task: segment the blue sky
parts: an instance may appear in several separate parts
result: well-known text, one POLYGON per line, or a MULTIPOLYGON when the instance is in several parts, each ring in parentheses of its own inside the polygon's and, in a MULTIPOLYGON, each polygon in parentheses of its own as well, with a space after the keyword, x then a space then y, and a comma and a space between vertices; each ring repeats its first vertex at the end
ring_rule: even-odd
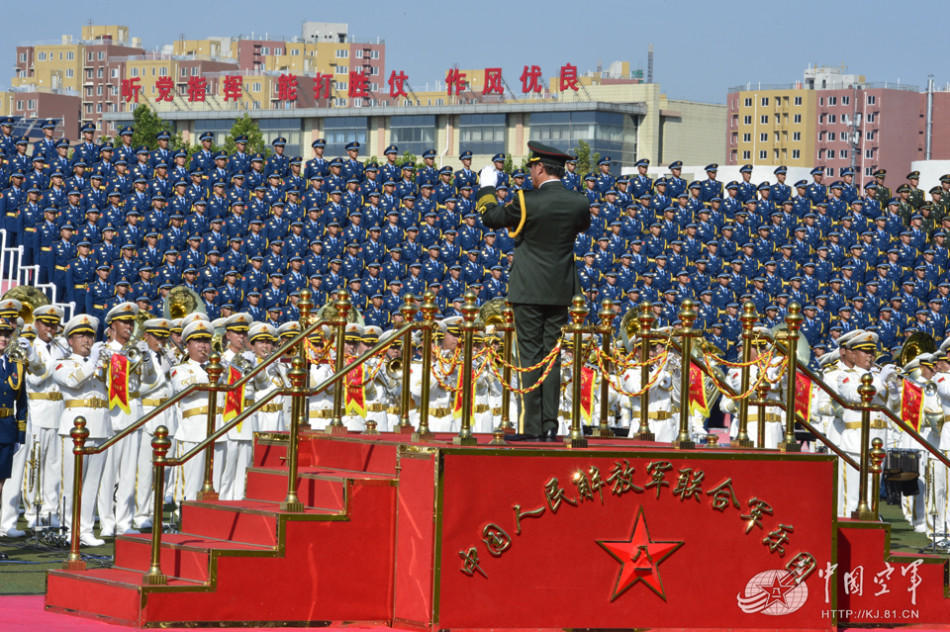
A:
POLYGON ((351 34, 361 39, 385 38, 387 45, 387 70, 404 69, 415 89, 443 78, 448 67, 502 66, 509 86, 517 92, 522 65, 539 64, 547 77, 568 61, 584 72, 615 60, 628 60, 645 70, 648 43, 655 47, 655 78, 670 97, 723 103, 728 87, 748 82, 785 83, 799 79, 808 63, 841 66, 872 81, 899 81, 924 87, 931 72, 940 88, 950 82, 950 71, 942 62, 950 57, 950 41, 942 24, 946 3, 927 0, 908 5, 880 0, 859 0, 846 4, 832 0, 777 3, 681 0, 677 2, 647 3, 617 0, 523 3, 497 2, 435 2, 430 0, 342 2, 280 0, 276 2, 171 0, 162 3, 104 0, 94 2, 47 0, 41 3, 17 2, 4 6, 5 35, 0 41, 6 62, 0 71, 0 85, 10 85, 16 44, 58 39, 61 32, 79 36, 82 23, 125 24, 151 50, 180 37, 198 38, 210 35, 264 34, 290 37, 299 35, 302 20, 348 22, 351 34))

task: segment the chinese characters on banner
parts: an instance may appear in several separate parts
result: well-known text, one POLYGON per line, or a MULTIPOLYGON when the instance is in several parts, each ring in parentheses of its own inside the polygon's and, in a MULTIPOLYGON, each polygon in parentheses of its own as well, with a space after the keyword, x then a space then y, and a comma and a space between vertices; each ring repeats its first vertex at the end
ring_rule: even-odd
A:
MULTIPOLYGON (((352 98, 367 98, 371 96, 370 74, 366 72, 349 72, 347 86, 335 86, 331 74, 318 73, 311 77, 299 77, 293 74, 281 74, 276 78, 276 100, 282 102, 296 102, 299 89, 306 89, 305 81, 311 81, 313 99, 331 99, 334 88, 347 89, 347 95, 352 98)), ((153 83, 151 93, 156 101, 172 102, 177 94, 186 98, 187 102, 205 102, 208 95, 213 93, 215 81, 196 75, 191 75, 184 86, 177 90, 173 78, 166 76, 157 78, 153 83)), ((520 92, 530 96, 544 91, 541 66, 532 64, 524 65, 520 77, 520 92)), ((480 94, 503 96, 507 87, 504 81, 501 67, 489 67, 484 69, 484 80, 480 94)), ((472 86, 466 72, 452 67, 446 74, 446 94, 460 96, 466 92, 472 92, 472 86)), ((244 95, 243 77, 239 75, 224 75, 220 82, 220 93, 224 101, 240 101, 244 95)), ((410 87, 408 74, 403 70, 392 70, 387 81, 389 98, 408 97, 410 87)), ((120 94, 125 103, 138 102, 146 87, 138 76, 121 79, 120 94)), ((558 87, 559 91, 580 90, 577 67, 569 63, 561 66, 558 75, 558 87)))

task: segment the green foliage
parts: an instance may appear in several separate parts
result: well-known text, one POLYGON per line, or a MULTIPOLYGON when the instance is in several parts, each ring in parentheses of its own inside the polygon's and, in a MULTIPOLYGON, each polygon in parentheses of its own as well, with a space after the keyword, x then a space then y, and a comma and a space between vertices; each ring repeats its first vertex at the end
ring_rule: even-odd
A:
POLYGON ((577 159, 577 165, 576 169, 577 173, 582 175, 589 173, 599 158, 599 154, 595 153, 593 157, 591 156, 590 145, 583 140, 579 140, 575 152, 577 159))
POLYGON ((224 150, 229 154, 236 152, 236 146, 233 139, 242 135, 247 137, 248 141, 246 151, 250 154, 260 153, 266 158, 271 153, 270 148, 263 135, 257 122, 250 117, 247 113, 244 113, 241 118, 236 119, 227 138, 226 136, 224 150))
MULTIPOLYGON (((145 104, 139 104, 133 112, 133 132, 132 145, 135 147, 146 146, 150 151, 158 147, 156 136, 161 130, 170 130, 170 125, 159 117, 157 113, 145 104)), ((180 134, 176 134, 169 146, 177 146, 181 144, 180 134)))
POLYGON ((510 154, 505 154, 505 158, 503 170, 506 173, 511 174, 513 171, 513 162, 510 154))
POLYGON ((417 171, 424 166, 421 162, 419 158, 410 152, 406 151, 397 162, 398 164, 402 165, 408 163, 414 165, 417 171))

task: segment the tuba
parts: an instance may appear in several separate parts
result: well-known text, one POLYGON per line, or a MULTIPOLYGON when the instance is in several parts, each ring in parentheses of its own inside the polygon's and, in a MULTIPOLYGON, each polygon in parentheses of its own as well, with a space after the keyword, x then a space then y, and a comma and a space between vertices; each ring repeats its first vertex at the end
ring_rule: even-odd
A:
POLYGON ((937 348, 936 342, 929 334, 919 331, 911 334, 904 342, 901 348, 897 364, 902 367, 906 366, 912 360, 922 354, 927 353, 933 353, 937 348))
POLYGON ((20 285, 10 289, 0 297, 0 300, 9 299, 14 299, 20 301, 22 307, 17 317, 23 320, 23 324, 29 324, 33 322, 33 310, 38 307, 49 304, 49 299, 44 293, 35 287, 24 285, 20 285))
POLYGON ((636 309, 632 308, 626 312, 622 318, 619 329, 620 339, 624 349, 628 352, 632 351, 635 343, 634 339, 639 333, 640 326, 636 309))
POLYGON ((168 295, 164 298, 163 311, 164 317, 173 320, 180 319, 187 315, 196 311, 206 313, 204 304, 199 295, 194 291, 183 285, 179 285, 171 289, 168 295))

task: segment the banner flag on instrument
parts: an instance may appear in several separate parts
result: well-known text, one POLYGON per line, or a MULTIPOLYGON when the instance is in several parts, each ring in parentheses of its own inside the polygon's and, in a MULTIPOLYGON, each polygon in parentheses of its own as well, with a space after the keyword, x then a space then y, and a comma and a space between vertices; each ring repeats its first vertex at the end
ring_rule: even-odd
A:
POLYGON ((345 415, 353 415, 365 417, 366 413, 366 403, 364 377, 364 364, 359 364, 348 372, 345 377, 346 386, 344 412, 345 415))
POLYGON ((796 387, 795 410, 806 422, 810 422, 810 407, 812 395, 812 380, 799 370, 796 374, 796 387))
POLYGON ((585 421, 588 425, 592 423, 596 376, 593 369, 589 367, 582 367, 581 373, 580 396, 580 408, 582 420, 585 421))
MULTIPOLYGON (((461 418, 462 414, 463 398, 463 387, 464 381, 462 367, 462 363, 459 363, 459 367, 457 379, 457 387, 455 391, 453 410, 453 418, 461 418)), ((476 382, 474 373, 471 386, 471 401, 474 408, 475 396, 475 390, 476 382)))
POLYGON ((691 412, 699 412, 704 417, 708 417, 711 413, 709 404, 707 400, 703 382, 704 375, 701 369, 696 363, 691 361, 689 368, 689 385, 688 402, 691 412))
POLYGON ((918 433, 923 410, 923 389, 915 384, 909 379, 902 380, 901 401, 901 418, 912 426, 918 433))
POLYGON ((120 354, 112 354, 110 359, 108 372, 109 394, 109 409, 111 410, 117 406, 125 413, 130 413, 129 396, 129 361, 127 356, 120 354))
MULTIPOLYGON (((243 412, 244 398, 244 385, 226 393, 224 408, 222 418, 225 423, 238 416, 243 412)), ((242 378, 243 374, 235 366, 230 366, 228 370, 228 385, 234 384, 242 378)), ((239 423, 236 428, 239 432, 242 424, 239 423)))

